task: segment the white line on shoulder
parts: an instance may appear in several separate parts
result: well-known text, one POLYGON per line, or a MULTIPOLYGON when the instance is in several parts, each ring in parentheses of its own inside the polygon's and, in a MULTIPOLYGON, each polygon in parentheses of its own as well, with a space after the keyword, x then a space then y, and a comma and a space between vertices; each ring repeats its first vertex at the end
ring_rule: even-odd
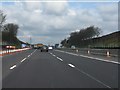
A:
POLYGON ((105 86, 109 88, 112 88, 101 81, 87 73, 82 70, 78 69, 80 68, 75 68, 75 69, 84 74, 92 79, 105 86))

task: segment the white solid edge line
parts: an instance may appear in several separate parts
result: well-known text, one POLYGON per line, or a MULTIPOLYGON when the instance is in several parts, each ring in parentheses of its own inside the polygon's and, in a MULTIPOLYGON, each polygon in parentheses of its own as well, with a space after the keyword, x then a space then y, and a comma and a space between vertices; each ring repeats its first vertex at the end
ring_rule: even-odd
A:
POLYGON ((112 88, 101 81, 87 73, 82 70, 78 69, 80 68, 75 68, 75 69, 89 77, 94 80, 98 82, 99 83, 100 83, 105 86, 109 88, 112 88))
POLYGON ((111 63, 120 64, 120 62, 112 61, 107 60, 98 58, 86 56, 84 55, 79 55, 79 56, 88 58, 93 59, 95 59, 101 61, 110 62, 111 63))
POLYGON ((25 57, 23 60, 20 61, 23 62, 27 59, 25 57))
POLYGON ((16 66, 17 65, 12 65, 14 66, 10 67, 11 70, 15 68, 16 66))
MULTIPOLYGON (((120 62, 112 61, 107 60, 98 58, 88 56, 84 55, 78 55, 73 53, 65 52, 66 53, 72 55, 79 56, 87 58, 93 59, 106 62, 117 64, 120 64, 120 62)), ((59 51, 59 50, 55 50, 58 51, 59 51)), ((62 51, 60 51, 60 52, 61 52, 62 51)))
POLYGON ((71 67, 73 68, 76 67, 72 64, 67 64, 71 67))
POLYGON ((78 56, 80 55, 72 53, 66 52, 64 53, 66 53, 77 56, 78 56))

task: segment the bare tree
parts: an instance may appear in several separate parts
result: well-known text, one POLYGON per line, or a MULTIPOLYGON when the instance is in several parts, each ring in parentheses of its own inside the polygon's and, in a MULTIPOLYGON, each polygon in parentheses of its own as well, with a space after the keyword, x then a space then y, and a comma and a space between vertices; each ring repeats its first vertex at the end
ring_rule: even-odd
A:
POLYGON ((5 16, 1 10, 0 11, 0 24, 2 25, 6 20, 6 14, 5 16))
POLYGON ((0 31, 4 30, 3 29, 3 24, 6 20, 6 14, 5 16, 1 10, 0 11, 0 31))

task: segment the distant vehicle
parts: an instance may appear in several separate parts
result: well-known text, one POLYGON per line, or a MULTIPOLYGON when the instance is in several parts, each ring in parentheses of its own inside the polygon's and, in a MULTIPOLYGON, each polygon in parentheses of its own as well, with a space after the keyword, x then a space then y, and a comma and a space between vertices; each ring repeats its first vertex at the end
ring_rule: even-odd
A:
POLYGON ((36 45, 34 45, 34 49, 37 49, 39 47, 36 45))
POLYGON ((48 52, 48 46, 45 45, 40 48, 41 52, 48 52))
POLYGON ((40 49, 43 45, 44 44, 34 44, 34 49, 40 49))
POLYGON ((17 47, 13 46, 6 46, 6 49, 15 49, 17 47))
POLYGON ((51 46, 49 46, 48 49, 51 50, 54 48, 51 46))
POLYGON ((73 46, 71 46, 71 49, 75 49, 76 48, 73 44, 73 46))

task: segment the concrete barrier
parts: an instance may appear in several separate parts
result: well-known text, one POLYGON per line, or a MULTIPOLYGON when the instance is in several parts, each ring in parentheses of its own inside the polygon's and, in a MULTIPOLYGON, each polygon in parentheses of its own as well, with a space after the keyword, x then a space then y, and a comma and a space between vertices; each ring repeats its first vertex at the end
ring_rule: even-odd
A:
POLYGON ((5 49, 7 50, 1 50, 0 52, 0 56, 3 56, 9 54, 20 52, 31 49, 29 48, 25 48, 21 49, 15 49, 11 50, 5 49))

